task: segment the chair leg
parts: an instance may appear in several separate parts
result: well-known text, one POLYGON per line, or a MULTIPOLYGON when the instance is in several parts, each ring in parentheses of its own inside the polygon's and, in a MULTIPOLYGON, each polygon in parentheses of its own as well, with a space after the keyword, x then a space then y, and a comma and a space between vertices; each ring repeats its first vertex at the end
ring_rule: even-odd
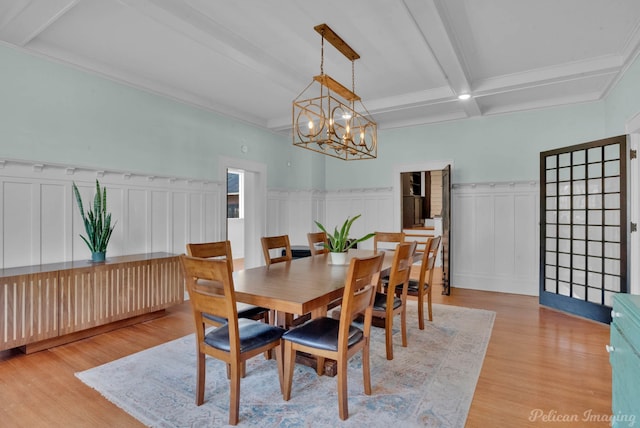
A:
POLYGON ((239 405, 240 387, 241 369, 242 363, 237 361, 230 365, 230 371, 231 375, 230 382, 230 393, 229 416, 229 425, 237 425, 239 418, 239 405))
POLYGON ((316 356, 316 371, 318 375, 318 376, 322 376, 324 373, 325 358, 324 357, 316 356))
POLYGON ((203 404, 204 400, 205 374, 206 376, 205 354, 198 351, 197 362, 197 375, 196 398, 196 405, 199 406, 203 404))
POLYGON ((433 321, 432 310, 432 301, 431 292, 431 288, 429 285, 429 288, 427 292, 428 312, 428 317, 429 321, 433 321))
MULTIPOLYGON (((244 360, 241 364, 240 370, 240 374, 241 378, 244 378, 246 375, 246 363, 244 360)), ((231 375, 230 364, 227 364, 227 379, 231 379, 231 375)))
POLYGON ((418 315, 419 329, 423 331, 425 326, 424 321, 424 296, 422 290, 418 290, 418 315))
POLYGON ((402 341, 402 345, 403 347, 407 347, 407 333, 406 312, 406 303, 403 303, 403 304, 401 312, 401 327, 402 341))
MULTIPOLYGON (((269 324, 270 324, 270 315, 271 311, 268 311, 263 313, 262 319, 264 323, 269 324)), ((264 352, 264 359, 269 360, 273 358, 273 354, 272 349, 271 349, 264 352)))
POLYGON ((282 340, 279 345, 271 350, 275 355, 275 357, 278 369, 278 375, 281 392, 282 395, 284 392, 284 381, 283 360, 283 356, 284 344, 282 340))
POLYGON ((367 341, 362 351, 362 363, 363 377, 364 391, 366 395, 371 395, 372 391, 371 386, 370 361, 369 339, 366 339, 367 341))
POLYGON ((386 356, 387 360, 393 360, 393 340, 392 336, 393 316, 388 316, 385 320, 385 332, 386 352, 386 356))
POLYGON ((295 360, 295 351, 291 342, 283 339, 283 343, 284 348, 283 352, 284 356, 283 367, 283 398, 286 402, 290 399, 294 366, 295 360))
POLYGON ((347 362, 345 359, 339 358, 337 362, 338 392, 339 416, 341 420, 346 420, 348 417, 348 405, 347 382, 347 362))

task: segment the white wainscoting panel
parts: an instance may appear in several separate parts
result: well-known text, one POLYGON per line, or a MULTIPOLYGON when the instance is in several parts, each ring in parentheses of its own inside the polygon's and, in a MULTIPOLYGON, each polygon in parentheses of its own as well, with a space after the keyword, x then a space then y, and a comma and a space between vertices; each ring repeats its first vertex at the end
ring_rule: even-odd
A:
MULTIPOLYGON (((323 224, 328 230, 333 231, 334 227, 341 227, 347 217, 353 217, 359 214, 362 216, 353 223, 351 230, 351 236, 359 238, 373 231, 400 231, 400 225, 394 227, 393 222, 392 188, 376 188, 372 189, 352 189, 327 192, 326 197, 325 221, 323 224)), ((358 244, 358 248, 373 249, 373 238, 358 244)))
MULTIPOLYGON (((295 231, 289 227, 288 220, 290 201, 290 193, 285 190, 268 190, 267 201, 267 212, 266 231, 267 236, 275 236, 287 234, 292 235, 295 231)), ((261 237, 257 237, 258 241, 261 237)))
POLYGON ((466 184, 455 185, 452 190, 452 204, 451 285, 455 287, 504 292, 529 295, 538 295, 539 202, 539 187, 537 182, 520 183, 466 184))
POLYGON ((64 249, 65 237, 69 233, 70 227, 70 222, 66 220, 71 218, 71 207, 66 204, 60 207, 60 201, 64 201, 66 189, 65 185, 61 183, 56 183, 46 184, 41 185, 40 193, 41 201, 40 206, 41 208, 39 216, 40 220, 41 262, 44 264, 49 263, 53 263, 60 260, 60 251, 64 254, 71 254, 65 247, 64 249))
POLYGON ((155 190, 150 192, 151 196, 151 210, 152 214, 150 235, 151 239, 151 252, 159 252, 166 251, 167 248, 171 248, 170 243, 170 234, 169 197, 169 193, 155 190))
POLYGON ((2 238, 0 250, 0 268, 4 268, 85 259, 90 258, 90 252, 80 236, 86 234, 72 189, 72 182, 76 183, 83 199, 85 211, 92 206, 96 179, 107 189, 108 211, 112 213, 112 220, 117 222, 107 251, 107 257, 148 252, 184 253, 186 242, 201 242, 222 239, 224 223, 220 221, 221 184, 173 177, 148 177, 129 172, 93 170, 85 167, 54 164, 39 164, 27 161, 0 159, 0 215, 2 238))
POLYGON ((149 240, 147 226, 147 216, 146 208, 150 205, 147 199, 147 191, 139 189, 130 189, 127 193, 127 235, 128 239, 126 240, 128 244, 127 252, 133 254, 144 253, 148 251, 146 247, 149 240))
POLYGON ((289 193, 291 202, 288 212, 289 226, 293 232, 290 236, 290 241, 292 245, 307 245, 307 232, 313 231, 312 214, 312 201, 311 192, 305 191, 297 191, 289 193))
POLYGON ((34 210, 39 209, 39 203, 34 203, 32 195, 37 189, 37 183, 31 183, 13 179, 3 182, 3 219, 2 223, 4 250, 4 258, 9 266, 14 266, 22 264, 33 264, 36 254, 32 251, 34 238, 40 222, 34 220, 34 210))

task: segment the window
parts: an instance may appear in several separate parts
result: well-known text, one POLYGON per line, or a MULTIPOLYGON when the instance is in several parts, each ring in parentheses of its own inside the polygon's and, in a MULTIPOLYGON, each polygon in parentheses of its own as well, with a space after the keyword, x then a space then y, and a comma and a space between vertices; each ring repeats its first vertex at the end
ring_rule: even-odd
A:
POLYGON ((227 174, 227 218, 243 218, 244 216, 242 199, 243 179, 243 173, 240 171, 233 171, 229 170, 227 174))

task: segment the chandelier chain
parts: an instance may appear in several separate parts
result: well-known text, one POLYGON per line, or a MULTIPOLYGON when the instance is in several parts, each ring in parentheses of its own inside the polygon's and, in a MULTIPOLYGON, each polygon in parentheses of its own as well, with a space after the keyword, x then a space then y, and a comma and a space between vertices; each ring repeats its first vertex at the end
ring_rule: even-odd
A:
MULTIPOLYGON (((356 94, 355 93, 355 61, 353 60, 351 60, 352 66, 352 93, 356 94)), ((352 109, 354 105, 354 100, 351 101, 352 109)))
POLYGON ((322 35, 321 44, 321 62, 320 67, 321 75, 324 75, 324 34, 322 35))

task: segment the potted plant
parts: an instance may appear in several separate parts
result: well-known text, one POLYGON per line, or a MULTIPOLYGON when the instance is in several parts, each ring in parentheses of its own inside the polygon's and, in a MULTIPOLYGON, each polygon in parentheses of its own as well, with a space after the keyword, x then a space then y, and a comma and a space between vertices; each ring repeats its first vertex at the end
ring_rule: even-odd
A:
POLYGON ((104 262, 105 260, 107 246, 113 230, 115 226, 115 222, 111 226, 111 214, 106 212, 106 207, 107 199, 106 188, 102 188, 96 179, 96 192, 93 203, 93 208, 88 210, 85 214, 81 197, 75 182, 73 184, 73 189, 75 196, 83 221, 87 237, 80 235, 89 248, 92 254, 90 259, 94 262, 104 262))
POLYGON ((346 256, 346 252, 355 245, 360 242, 364 241, 373 237, 376 233, 370 233, 358 239, 350 239, 349 234, 352 223, 362 215, 358 214, 352 218, 347 218, 340 229, 339 231, 337 227, 334 228, 334 233, 330 234, 322 224, 315 220, 315 222, 319 229, 327 234, 328 245, 325 243, 325 247, 329 249, 331 258, 333 264, 345 264, 346 256))

